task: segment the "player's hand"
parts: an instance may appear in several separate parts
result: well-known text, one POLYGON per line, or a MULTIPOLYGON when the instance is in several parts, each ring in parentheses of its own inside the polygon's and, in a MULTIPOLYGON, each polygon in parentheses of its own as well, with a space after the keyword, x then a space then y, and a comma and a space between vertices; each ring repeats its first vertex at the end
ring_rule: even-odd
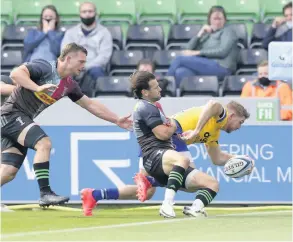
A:
POLYGON ((273 28, 276 28, 283 24, 286 20, 285 17, 276 17, 273 22, 272 25, 273 28))
POLYGON ((131 131, 132 129, 133 121, 130 119, 131 115, 130 113, 130 115, 123 117, 122 117, 118 119, 116 124, 120 127, 131 131))
POLYGON ((54 92, 58 87, 57 85, 51 84, 45 84, 43 85, 38 87, 36 91, 37 92, 54 92))
POLYGON ((195 139, 199 134, 199 132, 195 130, 189 130, 181 134, 180 138, 184 141, 187 142, 193 142, 195 139))

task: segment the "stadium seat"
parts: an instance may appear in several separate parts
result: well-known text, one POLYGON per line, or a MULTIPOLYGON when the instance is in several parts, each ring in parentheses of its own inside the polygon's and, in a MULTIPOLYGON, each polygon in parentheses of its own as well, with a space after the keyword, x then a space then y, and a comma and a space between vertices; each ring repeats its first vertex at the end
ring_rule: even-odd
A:
POLYGON ((272 22, 273 19, 278 16, 282 16, 282 10, 284 5, 293 0, 275 0, 271 1, 265 0, 259 0, 261 1, 260 3, 262 10, 262 22, 264 23, 268 23, 272 22))
POLYGON ((10 24, 13 22, 13 9, 12 0, 1 0, 1 23, 10 24))
POLYGON ((122 50, 124 45, 123 40, 123 35, 121 26, 117 25, 107 25, 106 27, 110 32, 112 36, 113 42, 113 48, 117 50, 122 50))
POLYGON ((267 32, 269 29, 271 25, 269 24, 259 23, 257 23, 253 25, 252 35, 251 38, 251 42, 249 48, 258 48, 262 46, 262 42, 265 37, 267 32))
POLYGON ((24 1, 13 1, 13 8, 15 15, 15 23, 16 25, 20 23, 32 23, 39 22, 42 9, 44 6, 52 4, 51 0, 26 0, 24 1))
POLYGON ((227 18, 230 22, 231 20, 235 21, 247 21, 258 22, 260 18, 260 7, 259 0, 235 0, 231 1, 223 0, 218 0, 218 5, 222 6, 225 10, 227 14, 227 18))
POLYGON ((120 75, 125 76, 134 72, 139 61, 144 58, 143 52, 139 50, 135 50, 131 51, 114 51, 111 58, 110 65, 110 75, 120 75))
POLYGON ((209 11, 212 6, 218 5, 216 0, 177 0, 178 18, 178 23, 181 24, 191 22, 195 22, 206 23, 207 21, 207 16, 209 11))
POLYGON ((233 24, 229 24, 229 25, 234 31, 238 38, 238 42, 237 44, 240 48, 244 48, 243 49, 248 47, 248 37, 246 25, 241 23, 231 23, 233 24))
POLYGON ((75 23, 80 22, 79 9, 80 4, 85 1, 75 0, 61 0, 63 1, 57 0, 51 0, 52 3, 56 8, 61 18, 63 25, 65 22, 70 23, 75 23))
POLYGON ((242 89, 244 85, 247 81, 252 81, 256 79, 258 77, 254 76, 227 76, 224 80, 223 85, 221 90, 221 94, 220 96, 240 95, 242 91, 242 89))
POLYGON ((136 22, 136 18, 135 1, 133 0, 94 0, 93 2, 96 4, 97 8, 97 12, 98 12, 100 16, 99 17, 101 23, 113 23, 117 24, 118 23, 125 22, 129 24, 133 24, 136 22))
POLYGON ((261 62, 265 60, 268 60, 268 54, 266 50, 262 49, 241 49, 239 54, 238 69, 236 72, 236 76, 237 75, 244 73, 246 74, 244 75, 249 75, 255 73, 257 70, 257 65, 261 62))
POLYGON ((193 95, 200 96, 218 96, 219 88, 219 84, 218 80, 216 76, 191 76, 193 77, 188 77, 184 78, 180 84, 180 96, 189 96, 193 95))
POLYGON ((2 36, 2 50, 4 50, 10 47, 18 47, 22 48, 24 39, 27 34, 28 30, 33 28, 37 28, 36 26, 22 25, 15 25, 11 24, 11 25, 6 26, 2 36))
POLYGON ((2 51, 1 56, 1 69, 6 70, 12 69, 13 67, 18 66, 22 63, 22 55, 21 51, 16 51, 18 50, 12 51, 14 50, 10 50, 8 51, 2 51))
POLYGON ((126 44, 125 48, 126 50, 131 49, 155 49, 160 50, 164 48, 164 35, 162 26, 146 25, 133 25, 129 27, 126 40, 126 44))
POLYGON ((114 76, 116 77, 110 76, 112 77, 102 77, 97 80, 95 88, 95 96, 125 96, 130 97, 132 96, 131 83, 129 77, 130 76, 114 76))
POLYGON ((169 67, 171 63, 176 57, 177 56, 181 55, 181 51, 177 50, 164 50, 162 51, 158 51, 154 52, 153 59, 154 64, 155 62, 156 68, 156 72, 165 74, 168 70, 169 67))
POLYGON ((138 24, 142 24, 142 23, 158 21, 161 22, 169 22, 170 24, 174 24, 176 20, 176 15, 177 11, 176 6, 176 0, 137 0, 136 5, 137 5, 138 17, 138 21, 137 19, 138 24))
POLYGON ((198 24, 175 24, 177 25, 173 25, 170 30, 166 48, 167 50, 170 49, 180 49, 185 48, 185 46, 189 41, 192 38, 197 35, 197 34, 200 30, 202 27, 202 25, 198 24))

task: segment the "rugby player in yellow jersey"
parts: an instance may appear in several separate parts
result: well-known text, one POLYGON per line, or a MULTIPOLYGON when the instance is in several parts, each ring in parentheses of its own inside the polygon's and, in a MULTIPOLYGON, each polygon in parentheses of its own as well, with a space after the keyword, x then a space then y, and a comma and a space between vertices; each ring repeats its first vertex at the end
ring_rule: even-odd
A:
MULTIPOLYGON (((177 151, 192 159, 191 155, 186 144, 197 143, 205 143, 209 155, 212 161, 216 165, 223 166, 233 155, 221 151, 219 147, 218 142, 221 130, 225 131, 228 133, 239 129, 246 119, 249 118, 249 114, 245 108, 239 103, 232 101, 224 107, 219 103, 215 101, 210 101, 204 106, 191 108, 178 113, 171 117, 177 124, 178 128, 176 132, 181 138, 176 135, 173 136, 173 143, 177 151)), ((185 183, 185 188, 180 190, 193 193, 199 191, 194 202, 191 207, 185 207, 183 211, 186 215, 195 216, 206 216, 204 209, 213 199, 218 191, 218 181, 214 178, 196 169, 192 169, 186 178, 185 183)), ((127 185, 122 187, 109 189, 99 189, 93 190, 93 203, 96 204, 98 200, 107 199, 113 199, 130 200, 136 198, 136 191, 139 200, 143 201, 152 197, 155 192, 155 186, 162 186, 153 178, 148 175, 140 163, 141 172, 136 175, 135 179, 137 186, 133 185, 127 185)), ((194 167, 193 162, 189 166, 194 167)), ((160 106, 159 109, 163 112, 160 106)))

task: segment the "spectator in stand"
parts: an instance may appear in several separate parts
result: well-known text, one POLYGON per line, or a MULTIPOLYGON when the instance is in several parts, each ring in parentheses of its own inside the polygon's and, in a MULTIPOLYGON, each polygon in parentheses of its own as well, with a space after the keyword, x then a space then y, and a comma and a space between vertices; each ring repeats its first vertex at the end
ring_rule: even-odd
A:
MULTIPOLYGON (((258 79, 251 82, 247 82, 243 87, 241 97, 276 97, 280 99, 280 105, 283 106, 288 105, 292 105, 292 92, 290 86, 286 83, 282 81, 273 81, 268 79, 268 62, 264 61, 258 65, 257 72, 258 70, 258 79)), ((292 120, 292 110, 287 109, 281 109, 281 120, 292 120)))
POLYGON ((60 49, 61 43, 64 33, 61 31, 59 31, 59 15, 54 5, 48 5, 43 8, 41 13, 39 25, 39 29, 33 29, 29 30, 24 42, 23 61, 27 62, 31 61, 35 59, 44 59, 48 61, 56 60, 60 53, 60 49))
POLYGON ((277 41, 292 42, 292 2, 290 2, 283 7, 283 13, 284 17, 278 17, 273 21, 272 25, 267 33, 265 38, 263 40, 263 46, 265 49, 269 49, 268 48, 269 43, 273 41, 277 41))
MULTIPOLYGON (((137 70, 140 71, 145 71, 149 72, 153 74, 155 74, 155 67, 156 69, 154 62, 148 59, 143 59, 141 60, 140 60, 137 66, 137 70)), ((161 76, 156 76, 156 78, 162 90, 161 91, 161 96, 163 96, 163 98, 166 94, 165 92, 169 82, 168 81, 168 80, 161 76)))
POLYGON ((210 9, 208 16, 208 24, 203 26, 199 33, 191 39, 187 45, 187 49, 183 52, 183 56, 179 56, 172 62, 168 72, 168 76, 174 76, 178 87, 183 77, 198 75, 214 75, 222 79, 227 75, 229 75, 235 71, 237 63, 236 61, 238 56, 237 37, 235 33, 230 27, 226 26, 226 14, 224 8, 220 6, 215 6, 210 9))
POLYGON ((61 48, 69 43, 74 42, 85 47, 88 51, 87 62, 85 66, 85 72, 81 77, 77 78, 80 84, 83 91, 87 94, 93 88, 94 82, 99 77, 105 76, 106 67, 111 57, 113 48, 113 42, 111 34, 107 28, 100 24, 97 20, 97 16, 96 7, 93 3, 89 2, 85 2, 80 5, 80 15, 81 23, 77 25, 66 31, 62 44, 61 48))

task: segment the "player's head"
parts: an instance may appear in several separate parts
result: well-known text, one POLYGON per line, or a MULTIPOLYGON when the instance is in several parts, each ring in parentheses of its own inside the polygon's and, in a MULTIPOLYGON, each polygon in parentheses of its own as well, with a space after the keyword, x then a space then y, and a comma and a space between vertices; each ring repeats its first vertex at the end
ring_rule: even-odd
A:
POLYGON ((234 101, 232 101, 227 104, 228 116, 228 118, 226 126, 224 128, 227 133, 229 133, 231 132, 239 129, 246 119, 248 119, 250 115, 248 111, 239 103, 234 101))
POLYGON ((161 89, 158 82, 153 74, 149 72, 145 71, 137 71, 130 76, 131 80, 133 92, 136 98, 143 99, 147 100, 151 102, 155 102, 161 99, 161 89))
POLYGON ((71 43, 66 45, 65 45, 61 52, 61 55, 59 56, 59 60, 62 64, 64 69, 65 69, 66 73, 69 73, 69 75, 79 75, 80 73, 84 68, 86 62, 87 50, 82 46, 75 43, 71 43))

